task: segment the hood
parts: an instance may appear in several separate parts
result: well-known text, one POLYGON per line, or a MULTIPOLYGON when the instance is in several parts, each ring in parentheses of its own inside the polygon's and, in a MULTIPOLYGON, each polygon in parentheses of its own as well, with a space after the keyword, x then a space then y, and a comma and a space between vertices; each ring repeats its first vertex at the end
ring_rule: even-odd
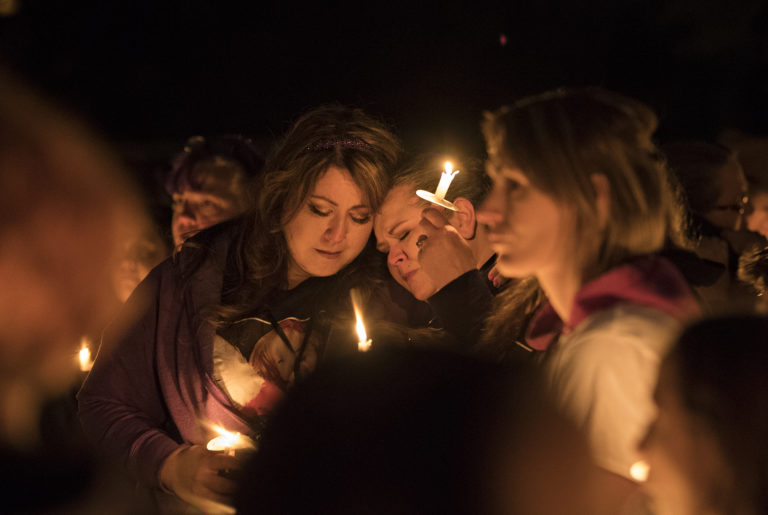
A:
POLYGON ((674 265, 665 258, 655 255, 649 255, 635 258, 624 264, 614 268, 582 286, 575 297, 570 312, 569 325, 562 321, 549 302, 545 303, 535 314, 529 325, 526 337, 527 344, 536 349, 544 350, 561 334, 567 334, 592 314, 608 309, 620 304, 633 304, 654 308, 683 322, 700 314, 700 306, 682 275, 674 265))

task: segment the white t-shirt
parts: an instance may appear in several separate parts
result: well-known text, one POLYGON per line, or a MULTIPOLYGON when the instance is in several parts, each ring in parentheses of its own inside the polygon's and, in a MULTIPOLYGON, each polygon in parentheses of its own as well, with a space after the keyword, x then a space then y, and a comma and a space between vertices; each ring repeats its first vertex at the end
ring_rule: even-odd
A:
POLYGON ((556 400, 566 413, 585 431, 591 446, 593 457, 599 466, 630 479, 630 467, 639 459, 636 449, 655 413, 652 395, 657 379, 660 362, 682 326, 678 321, 656 309, 630 304, 624 304, 590 315, 570 333, 563 336, 545 359, 544 369, 556 400))

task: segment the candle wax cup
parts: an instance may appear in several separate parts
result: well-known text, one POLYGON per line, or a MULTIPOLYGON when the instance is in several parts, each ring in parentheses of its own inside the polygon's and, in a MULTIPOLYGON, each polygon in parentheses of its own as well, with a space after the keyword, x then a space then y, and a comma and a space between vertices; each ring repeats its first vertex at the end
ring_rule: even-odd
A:
POLYGON ((443 198, 436 197, 434 193, 423 190, 417 190, 416 193, 419 197, 432 203, 451 210, 454 211, 458 211, 458 208, 451 202, 443 198))

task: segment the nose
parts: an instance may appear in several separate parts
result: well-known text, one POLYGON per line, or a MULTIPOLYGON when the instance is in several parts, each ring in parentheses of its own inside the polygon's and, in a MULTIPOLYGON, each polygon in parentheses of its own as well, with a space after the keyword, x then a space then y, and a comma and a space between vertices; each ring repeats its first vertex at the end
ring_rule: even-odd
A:
POLYGON ((494 186, 492 190, 483 202, 477 212, 477 219, 479 223, 492 227, 502 223, 505 206, 503 193, 498 186, 494 186))
POLYGON ((395 266, 400 264, 404 262, 407 258, 407 257, 403 248, 401 245, 396 245, 389 250, 388 257, 388 264, 395 266))
POLYGON ((327 240, 333 243, 337 243, 342 242, 346 238, 347 230, 346 224, 344 220, 341 216, 332 216, 326 229, 325 236, 327 240))
POLYGON ((193 221, 195 221, 197 217, 197 212, 191 202, 184 200, 180 200, 176 205, 176 214, 178 219, 183 219, 193 221))

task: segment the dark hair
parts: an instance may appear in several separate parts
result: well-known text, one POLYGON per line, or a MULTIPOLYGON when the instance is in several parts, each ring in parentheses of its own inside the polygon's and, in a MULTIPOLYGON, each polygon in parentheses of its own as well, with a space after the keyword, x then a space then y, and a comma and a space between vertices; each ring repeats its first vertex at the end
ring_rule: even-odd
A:
POLYGON ((672 171, 683 189, 689 209, 694 213, 704 215, 715 208, 720 192, 720 183, 719 172, 730 163, 736 163, 736 154, 728 148, 719 144, 702 141, 678 141, 663 145, 662 150, 672 171))
MULTIPOLYGON (((328 105, 311 110, 299 118, 267 161, 254 208, 243 217, 228 266, 230 279, 223 294, 227 301, 220 314, 227 321, 253 309, 254 303, 267 291, 282 284, 287 270, 288 250, 283 231, 285 224, 295 216, 320 177, 333 165, 348 170, 374 212, 378 209, 385 193, 389 177, 400 153, 400 142, 384 124, 368 116, 362 110, 336 105, 328 105)), ((375 269, 380 269, 374 244, 370 241, 359 257, 337 274, 341 284, 349 280, 363 280, 375 269)))
POLYGON ((768 433, 768 344, 768 318, 744 315, 707 319, 690 326, 684 331, 667 359, 676 367, 679 380, 677 385, 685 407, 714 436, 727 462, 734 477, 722 483, 733 485, 734 491, 725 494, 724 506, 719 506, 723 513, 768 513, 768 445, 765 438, 768 433))
POLYGON ((171 195, 187 188, 196 191, 214 191, 228 194, 242 211, 252 203, 252 186, 264 168, 264 159, 252 140, 240 135, 222 135, 213 137, 194 136, 189 138, 182 152, 175 156, 172 162, 172 168, 166 178, 165 186, 167 191, 171 195))

